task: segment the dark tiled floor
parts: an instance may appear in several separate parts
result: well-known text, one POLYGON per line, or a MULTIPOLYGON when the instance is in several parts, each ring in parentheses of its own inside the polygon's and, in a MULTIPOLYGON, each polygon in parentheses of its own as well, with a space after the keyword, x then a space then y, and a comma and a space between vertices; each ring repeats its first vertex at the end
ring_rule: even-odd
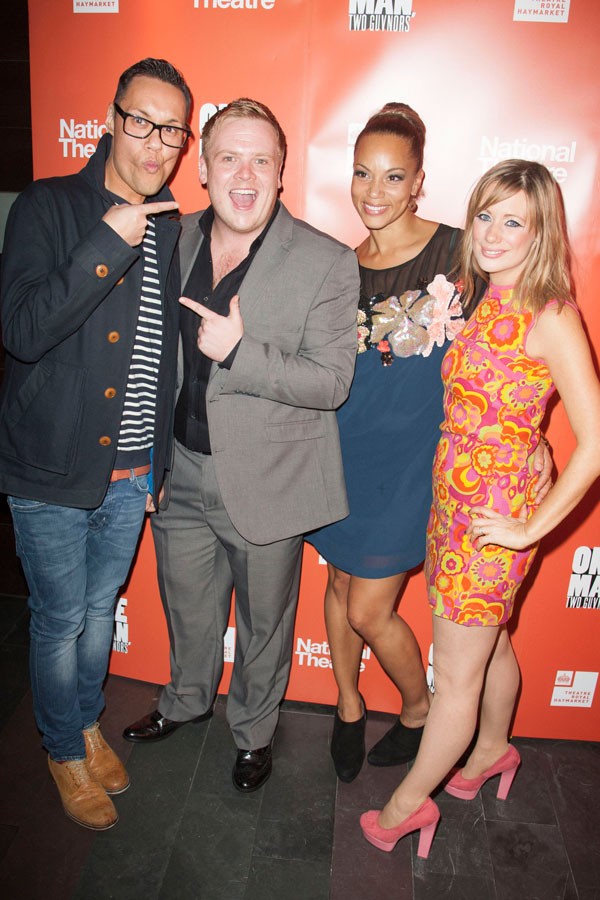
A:
MULTIPOLYGON (((0 779, 0 891, 9 900, 265 900, 553 900, 600 900, 600 744, 582 742, 517 740, 524 762, 506 803, 495 800, 495 784, 487 784, 476 801, 466 803, 442 793, 436 798, 443 816, 428 861, 416 857, 416 836, 401 841, 392 854, 383 854, 364 842, 358 827, 359 811, 382 805, 404 770, 366 768, 352 785, 337 784, 329 759, 328 745, 332 724, 332 708, 285 703, 275 744, 273 776, 262 791, 242 796, 231 787, 230 772, 234 751, 220 697, 213 720, 179 729, 169 740, 150 747, 128 744, 119 737, 123 726, 155 706, 156 686, 113 676, 107 681, 107 709, 102 721, 104 734, 127 762, 133 785, 115 800, 121 820, 110 832, 95 834, 71 823, 62 813, 33 721, 27 671, 27 615, 23 596, 0 596, 0 779)), ((389 725, 392 717, 372 714, 368 723, 368 741, 373 744, 389 725)))

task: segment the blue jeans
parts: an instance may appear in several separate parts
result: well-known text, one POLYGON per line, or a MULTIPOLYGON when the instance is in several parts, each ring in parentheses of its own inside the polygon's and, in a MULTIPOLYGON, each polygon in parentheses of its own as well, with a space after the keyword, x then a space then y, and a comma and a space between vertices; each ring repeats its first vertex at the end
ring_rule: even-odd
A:
POLYGON ((46 748, 53 760, 80 759, 86 757, 82 729, 94 724, 104 706, 102 686, 107 670, 114 625, 114 610, 117 593, 127 577, 143 521, 147 491, 147 475, 112 482, 100 507, 90 510, 72 508, 13 497, 7 498, 13 518, 17 550, 29 586, 30 630, 30 668, 35 718, 46 748))

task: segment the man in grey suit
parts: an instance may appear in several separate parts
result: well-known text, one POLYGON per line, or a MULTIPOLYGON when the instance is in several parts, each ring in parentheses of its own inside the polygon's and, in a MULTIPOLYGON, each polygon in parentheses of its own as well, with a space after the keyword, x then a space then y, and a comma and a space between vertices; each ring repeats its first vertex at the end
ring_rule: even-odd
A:
POLYGON ((180 251, 185 296, 182 301, 183 380, 175 414, 175 455, 164 507, 153 520, 160 586, 171 642, 171 681, 163 689, 157 709, 123 732, 130 741, 149 742, 165 738, 186 722, 209 717, 223 668, 223 644, 234 587, 236 602, 236 650, 226 713, 238 751, 232 777, 236 789, 247 792, 258 789, 271 773, 271 743, 289 674, 304 532, 343 518, 348 512, 334 410, 345 400, 352 380, 356 347, 356 312, 359 293, 358 263, 352 250, 291 216, 278 199, 286 146, 283 131, 268 107, 243 98, 218 111, 205 126, 199 172, 212 204, 205 212, 184 217, 180 251))

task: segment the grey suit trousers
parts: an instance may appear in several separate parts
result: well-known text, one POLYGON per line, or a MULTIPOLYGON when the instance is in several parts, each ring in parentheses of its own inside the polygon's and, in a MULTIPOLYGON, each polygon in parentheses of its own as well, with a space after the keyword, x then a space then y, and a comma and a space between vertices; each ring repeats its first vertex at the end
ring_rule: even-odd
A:
POLYGON ((233 587, 235 591, 236 643, 235 657, 227 704, 227 716, 237 748, 255 749, 268 745, 277 725, 280 704, 287 684, 291 662, 294 623, 299 585, 303 537, 297 536, 266 545, 255 545, 241 538, 227 515, 215 476, 212 457, 190 451, 176 443, 170 482, 170 500, 167 508, 152 518, 161 596, 169 629, 171 653, 171 681, 163 688, 158 707, 162 715, 181 722, 202 714, 212 707, 223 668, 223 640, 227 628, 233 587))

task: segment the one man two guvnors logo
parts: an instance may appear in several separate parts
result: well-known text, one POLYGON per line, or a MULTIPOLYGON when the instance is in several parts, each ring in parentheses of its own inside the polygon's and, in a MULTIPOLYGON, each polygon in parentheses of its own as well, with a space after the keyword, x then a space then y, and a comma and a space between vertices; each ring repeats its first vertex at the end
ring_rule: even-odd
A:
POLYGON ((413 0, 349 0, 349 31, 371 31, 408 32, 412 18, 414 14, 412 10, 413 0))
POLYGON ((570 608, 577 608, 600 609, 600 547, 592 547, 582 546, 575 549, 572 565, 572 572, 569 583, 566 606, 570 608))

